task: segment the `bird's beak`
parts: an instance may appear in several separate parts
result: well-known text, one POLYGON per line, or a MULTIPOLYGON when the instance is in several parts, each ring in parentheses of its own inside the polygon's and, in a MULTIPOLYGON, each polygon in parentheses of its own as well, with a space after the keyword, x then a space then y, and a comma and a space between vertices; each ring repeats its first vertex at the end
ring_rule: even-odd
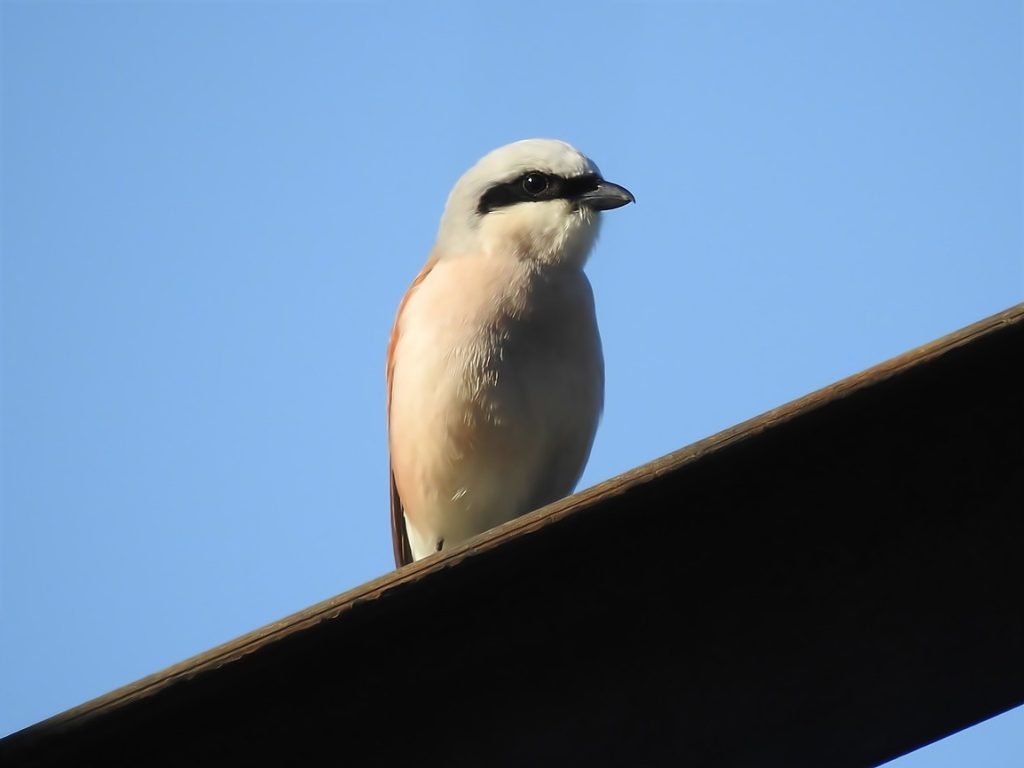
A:
POLYGON ((608 210, 618 208, 635 201, 633 194, 622 186, 601 179, 595 188, 581 194, 577 199, 582 204, 596 210, 608 210))

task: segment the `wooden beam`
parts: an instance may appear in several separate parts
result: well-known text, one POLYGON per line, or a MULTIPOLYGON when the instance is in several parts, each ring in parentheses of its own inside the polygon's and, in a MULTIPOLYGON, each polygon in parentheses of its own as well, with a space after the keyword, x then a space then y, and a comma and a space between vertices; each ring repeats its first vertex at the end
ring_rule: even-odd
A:
POLYGON ((1023 304, 477 537, 464 546, 418 562, 0 740, 4 765, 195 765, 310 760, 390 765, 413 760, 450 765, 640 764, 835 766, 872 766, 1024 701, 1024 335, 1023 304))

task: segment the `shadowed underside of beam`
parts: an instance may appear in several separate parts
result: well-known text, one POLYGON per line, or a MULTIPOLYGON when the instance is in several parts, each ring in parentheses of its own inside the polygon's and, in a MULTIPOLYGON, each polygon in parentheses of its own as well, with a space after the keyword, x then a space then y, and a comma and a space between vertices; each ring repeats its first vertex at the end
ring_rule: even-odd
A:
POLYGON ((6 738, 0 744, 4 765, 201 765, 306 760, 333 764, 560 765, 871 766, 1024 702, 1024 359, 1024 304, 492 531, 449 553, 433 556, 6 738))

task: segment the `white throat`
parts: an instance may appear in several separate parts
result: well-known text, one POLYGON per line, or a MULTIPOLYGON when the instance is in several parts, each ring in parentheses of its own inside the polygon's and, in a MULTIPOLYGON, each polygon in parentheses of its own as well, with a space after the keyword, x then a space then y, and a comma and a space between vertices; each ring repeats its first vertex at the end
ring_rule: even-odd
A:
POLYGON ((601 217, 599 212, 561 200, 524 204, 492 212, 482 218, 475 227, 464 230, 454 237, 445 238, 456 233, 442 231, 438 244, 441 253, 457 256, 475 255, 533 261, 540 266, 584 267, 599 233, 601 217))

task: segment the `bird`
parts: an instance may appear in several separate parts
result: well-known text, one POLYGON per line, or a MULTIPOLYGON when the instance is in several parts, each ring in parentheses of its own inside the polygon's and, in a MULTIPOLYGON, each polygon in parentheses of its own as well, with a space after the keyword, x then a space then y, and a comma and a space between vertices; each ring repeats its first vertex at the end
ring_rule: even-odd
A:
POLYGON ((602 212, 636 202, 632 192, 604 179, 597 165, 569 143, 552 139, 526 139, 502 146, 486 154, 458 179, 447 198, 434 244, 425 263, 399 303, 387 350, 387 423, 391 489, 391 525, 396 568, 459 544, 478 534, 572 493, 588 460, 604 404, 604 362, 592 288, 583 270, 599 232, 602 212))

